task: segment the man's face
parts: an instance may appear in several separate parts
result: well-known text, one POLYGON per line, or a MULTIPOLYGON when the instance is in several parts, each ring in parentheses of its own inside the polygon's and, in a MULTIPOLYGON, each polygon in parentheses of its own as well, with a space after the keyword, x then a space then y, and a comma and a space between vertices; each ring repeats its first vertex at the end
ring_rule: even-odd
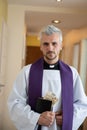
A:
POLYGON ((57 33, 53 33, 55 34, 49 35, 43 34, 42 37, 41 42, 40 49, 42 52, 44 56, 45 61, 47 61, 47 63, 52 64, 56 63, 58 60, 60 51, 62 47, 62 45, 63 44, 59 43, 59 37, 57 33))

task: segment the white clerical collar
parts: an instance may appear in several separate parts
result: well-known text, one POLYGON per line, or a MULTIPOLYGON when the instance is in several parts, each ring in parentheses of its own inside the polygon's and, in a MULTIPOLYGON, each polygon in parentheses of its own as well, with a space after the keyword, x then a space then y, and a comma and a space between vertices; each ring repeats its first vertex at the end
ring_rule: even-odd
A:
POLYGON ((58 62, 54 64, 48 64, 45 60, 44 63, 44 69, 50 69, 59 70, 59 67, 58 62))
POLYGON ((55 67, 54 63, 53 65, 49 65, 49 68, 54 68, 55 67))

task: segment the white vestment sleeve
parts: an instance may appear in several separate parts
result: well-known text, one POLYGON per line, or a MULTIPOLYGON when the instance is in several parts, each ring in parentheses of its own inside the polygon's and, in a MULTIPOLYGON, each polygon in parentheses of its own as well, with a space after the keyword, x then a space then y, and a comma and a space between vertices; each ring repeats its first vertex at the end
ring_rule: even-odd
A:
POLYGON ((87 98, 85 94, 83 86, 79 75, 77 71, 75 70, 73 71, 76 73, 73 74, 74 78, 74 111, 73 122, 73 126, 72 130, 77 130, 84 121, 87 116, 87 98))
POLYGON ((18 76, 14 84, 13 89, 8 99, 8 105, 10 116, 15 125, 18 130, 34 130, 37 124, 37 122, 39 118, 40 114, 36 113, 33 111, 32 111, 30 106, 26 104, 27 96, 26 92, 27 90, 28 80, 29 66, 27 69, 28 72, 26 74, 25 68, 26 67, 24 67, 18 76))

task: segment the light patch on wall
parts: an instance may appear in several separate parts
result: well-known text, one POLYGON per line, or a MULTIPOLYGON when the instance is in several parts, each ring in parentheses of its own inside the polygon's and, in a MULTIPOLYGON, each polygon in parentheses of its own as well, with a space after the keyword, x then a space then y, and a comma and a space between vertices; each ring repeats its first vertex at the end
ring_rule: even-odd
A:
POLYGON ((29 46, 40 46, 40 42, 37 37, 38 36, 27 36, 26 39, 26 45, 29 46))

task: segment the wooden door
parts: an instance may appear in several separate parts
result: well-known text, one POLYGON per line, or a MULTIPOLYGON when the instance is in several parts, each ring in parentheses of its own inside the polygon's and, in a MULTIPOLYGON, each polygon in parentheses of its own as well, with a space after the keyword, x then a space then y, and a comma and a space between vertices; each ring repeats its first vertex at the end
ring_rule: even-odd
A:
POLYGON ((38 59, 41 57, 42 57, 42 52, 40 51, 40 47, 31 46, 27 46, 26 48, 26 52, 25 65, 32 63, 33 63, 38 59))

